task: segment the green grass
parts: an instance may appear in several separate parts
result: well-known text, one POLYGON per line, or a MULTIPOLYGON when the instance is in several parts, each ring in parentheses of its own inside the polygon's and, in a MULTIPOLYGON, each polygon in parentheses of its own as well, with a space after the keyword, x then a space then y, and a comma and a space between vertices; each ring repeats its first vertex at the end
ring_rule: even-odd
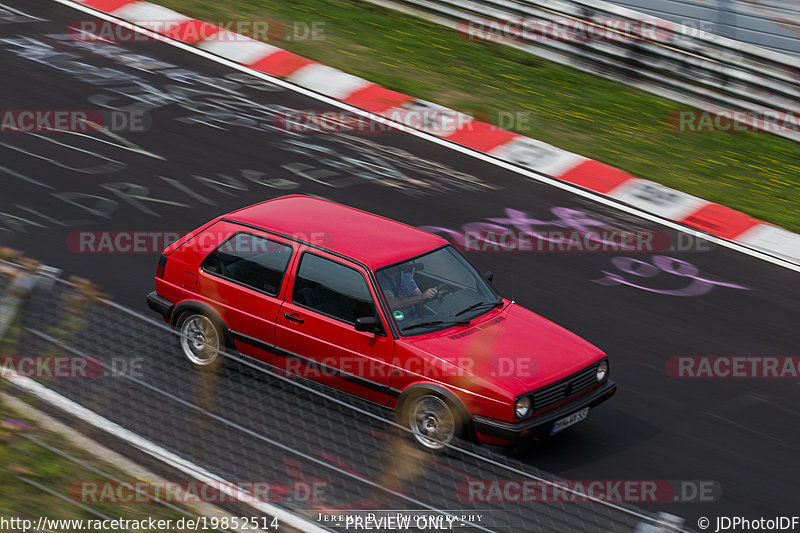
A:
POLYGON ((623 169, 633 174, 717 202, 795 231, 800 231, 800 144, 765 133, 692 133, 671 131, 666 124, 669 112, 686 106, 621 84, 571 69, 495 43, 482 43, 463 40, 452 30, 362 2, 347 0, 233 0, 151 0, 192 17, 211 21, 276 19, 288 26, 296 22, 324 24, 325 40, 280 41, 276 44, 288 50, 411 95, 466 112, 480 113, 496 122, 501 113, 528 113, 532 120, 509 129, 623 169))
MULTIPOLYGON (((33 436, 55 448, 110 474, 121 480, 133 481, 131 476, 110 466, 101 464, 90 454, 65 442, 60 436, 44 431, 33 422, 5 406, 0 398, 0 517, 26 519, 36 523, 41 515, 51 519, 102 519, 88 511, 22 481, 19 477, 29 479, 59 494, 69 497, 70 486, 81 481, 98 482, 107 481, 103 477, 27 439, 26 435, 33 436)), ((173 520, 173 524, 185 515, 156 503, 120 504, 92 504, 88 506, 114 519, 145 520, 149 517, 173 520)), ((5 387, 0 383, 0 391, 5 387)))

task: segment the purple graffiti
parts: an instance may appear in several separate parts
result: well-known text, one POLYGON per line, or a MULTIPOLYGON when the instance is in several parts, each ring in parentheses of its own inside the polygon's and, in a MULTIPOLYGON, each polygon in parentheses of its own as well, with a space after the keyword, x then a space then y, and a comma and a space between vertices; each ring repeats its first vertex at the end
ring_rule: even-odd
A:
MULTIPOLYGON (((505 217, 495 218, 488 218, 489 222, 471 222, 463 225, 460 231, 437 226, 421 226, 420 229, 435 233, 443 233, 449 235, 452 242, 460 246, 465 246, 466 235, 473 235, 480 241, 488 242, 488 235, 498 235, 512 229, 524 234, 550 242, 556 242, 564 245, 577 244, 566 237, 551 237, 537 232, 534 227, 556 227, 569 229, 581 233, 587 233, 594 228, 607 227, 606 223, 589 217, 582 211, 564 207, 555 207, 549 210, 556 218, 552 220, 542 220, 530 217, 523 211, 509 208, 505 209, 505 217)), ((611 241, 607 241, 598 236, 591 235, 588 239, 603 244, 616 244, 611 241)))
POLYGON ((606 286, 625 285, 646 291, 664 295, 677 296, 699 296, 707 293, 717 286, 743 290, 750 290, 749 288, 736 284, 712 280, 699 275, 699 269, 689 262, 666 256, 657 255, 652 257, 652 264, 639 260, 627 257, 616 257, 611 260, 613 265, 619 270, 624 273, 643 278, 651 278, 661 273, 671 274, 675 276, 688 278, 693 281, 687 286, 681 289, 665 290, 656 289, 635 284, 627 280, 619 274, 603 271, 606 276, 593 282, 606 286))

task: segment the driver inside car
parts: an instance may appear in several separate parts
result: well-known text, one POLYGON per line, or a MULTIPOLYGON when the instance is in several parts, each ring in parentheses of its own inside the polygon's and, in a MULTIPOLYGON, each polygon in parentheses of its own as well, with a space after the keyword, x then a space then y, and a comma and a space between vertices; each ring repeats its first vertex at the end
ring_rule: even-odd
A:
POLYGON ((418 317, 417 305, 437 297, 438 293, 436 288, 431 287, 422 292, 414 279, 412 272, 398 267, 381 270, 377 275, 379 284, 393 312, 400 312, 403 318, 414 318, 418 317))

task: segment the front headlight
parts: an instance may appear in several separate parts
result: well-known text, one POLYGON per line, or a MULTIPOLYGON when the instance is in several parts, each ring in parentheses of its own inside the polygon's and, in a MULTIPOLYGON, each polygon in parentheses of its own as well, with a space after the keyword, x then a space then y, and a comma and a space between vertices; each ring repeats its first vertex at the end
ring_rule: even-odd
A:
POLYGON ((530 398, 526 396, 521 398, 516 401, 515 406, 515 414, 517 418, 523 418, 529 414, 531 406, 531 402, 530 398))
POLYGON ((608 363, 605 359, 599 363, 596 372, 596 377, 598 382, 601 382, 605 380, 608 374, 608 363))

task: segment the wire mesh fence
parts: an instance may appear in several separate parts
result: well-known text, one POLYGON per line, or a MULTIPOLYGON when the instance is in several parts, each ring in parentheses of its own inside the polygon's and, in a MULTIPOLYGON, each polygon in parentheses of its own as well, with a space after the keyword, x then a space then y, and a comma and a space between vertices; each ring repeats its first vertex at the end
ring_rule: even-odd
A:
MULTIPOLYGON (((171 518, 177 524, 181 517, 197 521, 202 520, 201 515, 191 511, 184 507, 173 504, 153 493, 150 482, 142 483, 138 486, 130 483, 130 480, 120 478, 79 458, 73 456, 39 438, 28 434, 22 437, 34 446, 47 451, 59 457, 65 461, 71 462, 83 478, 97 480, 105 480, 117 486, 128 484, 135 495, 132 499, 156 504, 167 510, 172 511, 171 518)), ((97 510, 97 505, 83 503, 68 491, 60 491, 53 488, 53 484, 26 473, 15 473, 14 477, 20 482, 31 486, 44 495, 49 495, 65 503, 64 507, 68 509, 72 507, 86 511, 86 515, 98 518, 105 522, 112 522, 119 517, 111 515, 117 510, 105 511, 97 510)), ((139 533, 143 530, 134 528, 120 528, 133 533, 139 533)), ((213 530, 226 533, 231 530, 216 526, 213 530)), ((61 526, 70 523, 74 526, 78 520, 71 521, 63 520, 61 526)), ((107 507, 114 507, 110 504, 103 504, 107 507)), ((143 513, 149 511, 142 509, 143 513)), ((38 529, 43 532, 48 530, 38 529)))
POLYGON ((415 446, 406 429, 394 422, 391 411, 315 382, 287 374, 258 361, 227 353, 223 367, 214 372, 198 371, 179 353, 179 336, 169 326, 100 298, 87 284, 35 285, 22 305, 14 355, 58 359, 63 373, 38 373, 28 377, 110 421, 207 470, 237 488, 239 502, 250 503, 250 499, 275 505, 330 531, 357 530, 358 520, 381 520, 372 525, 396 526, 408 531, 580 532, 585 531, 629 532, 648 524, 664 527, 652 515, 625 504, 598 501, 559 484, 557 478, 492 449, 461 440, 444 454, 431 454, 415 446), (508 486, 535 486, 539 495, 549 492, 559 496, 535 501, 502 492, 508 486), (498 488, 477 498, 470 492, 470 481, 498 488))

